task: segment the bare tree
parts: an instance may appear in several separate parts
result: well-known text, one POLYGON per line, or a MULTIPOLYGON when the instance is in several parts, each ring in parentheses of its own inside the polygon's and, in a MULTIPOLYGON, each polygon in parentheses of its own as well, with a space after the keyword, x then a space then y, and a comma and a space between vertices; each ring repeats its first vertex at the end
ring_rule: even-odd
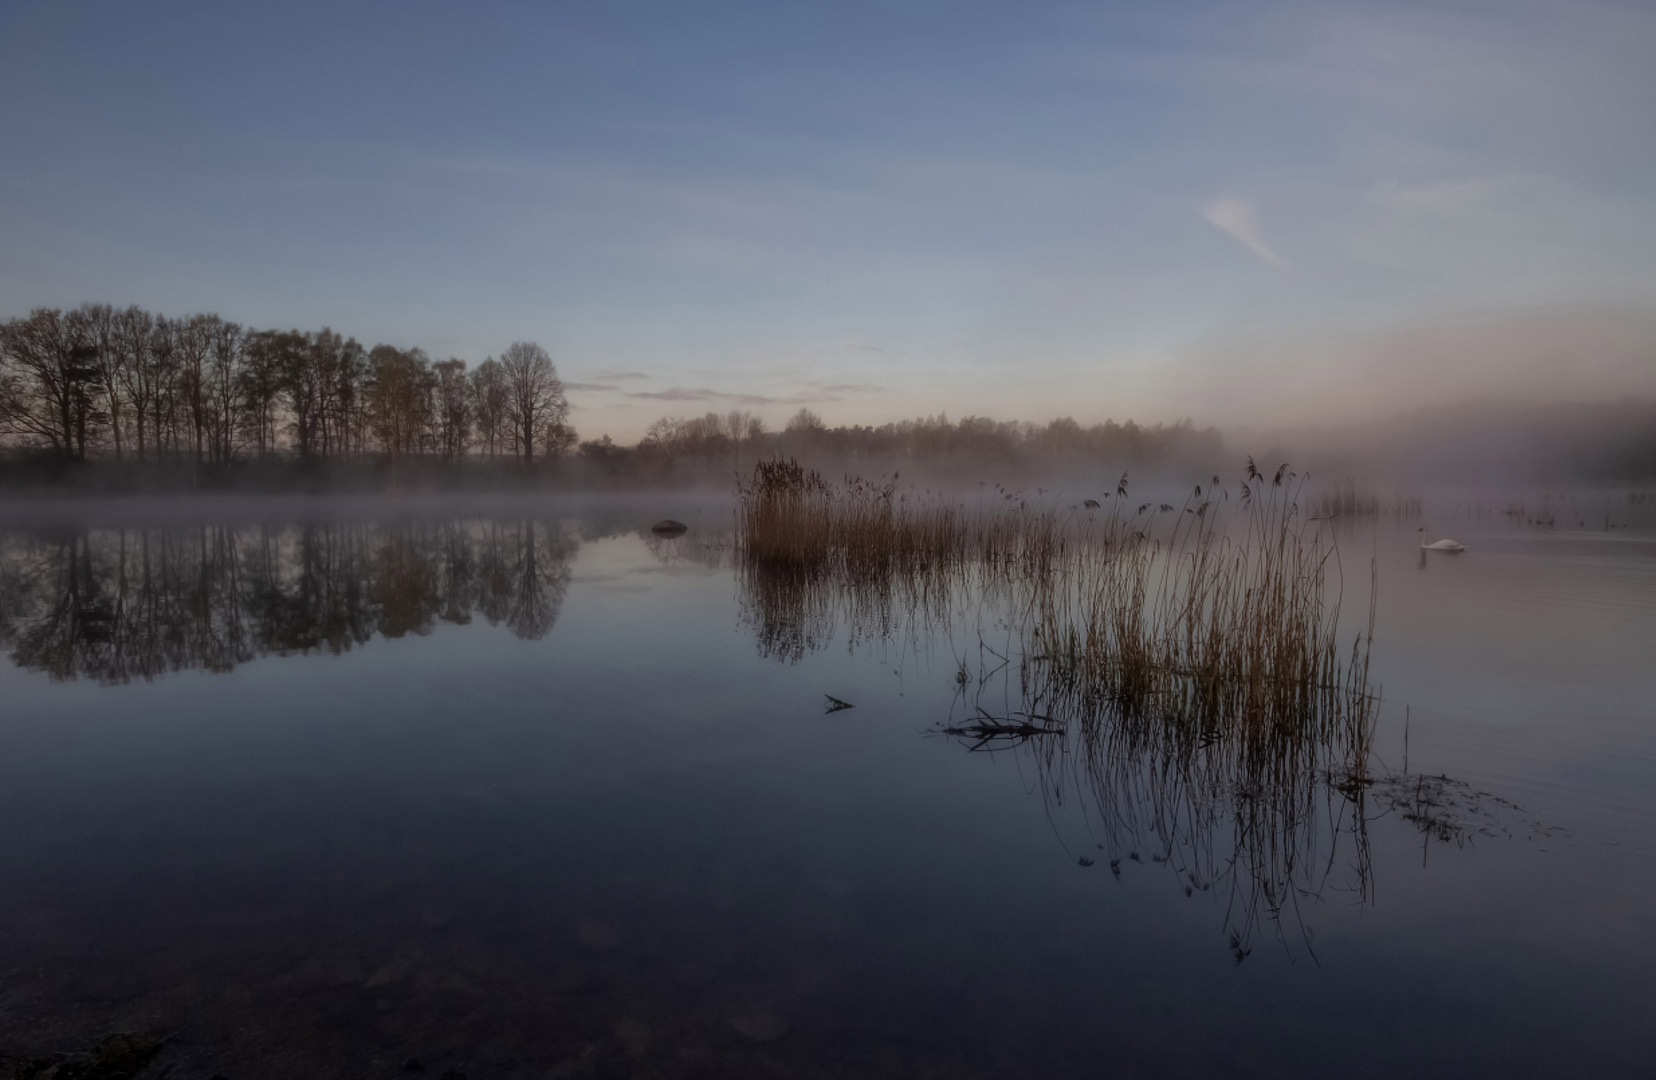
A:
POLYGON ((89 431, 95 424, 96 378, 95 347, 88 343, 83 320, 75 313, 66 314, 54 309, 37 309, 29 317, 0 324, 0 425, 27 438, 38 440, 67 456, 84 459, 89 431))
POLYGON ((211 352, 205 377, 204 397, 207 403, 207 440, 211 460, 219 464, 228 463, 233 456, 240 417, 242 397, 238 387, 238 378, 244 359, 245 336, 240 325, 215 318, 210 326, 211 352))
POLYGON ((367 351, 353 338, 340 343, 336 334, 328 365, 329 388, 326 426, 332 434, 327 441, 333 452, 341 456, 364 451, 367 434, 367 385, 370 369, 367 351))
POLYGON ((763 420, 755 414, 741 410, 733 410, 725 416, 725 433, 731 442, 733 454, 739 456, 744 447, 757 449, 765 433, 765 425, 763 420))
POLYGON ((150 340, 148 382, 153 387, 152 427, 156 456, 176 454, 178 449, 180 412, 179 404, 180 336, 185 320, 156 317, 150 340))
POLYGON ((469 442, 471 425, 471 401, 464 362, 455 358, 435 364, 438 447, 445 458, 452 460, 463 455, 469 442))
POLYGON ((567 424, 568 404, 561 381, 549 356, 539 345, 529 342, 515 342, 503 353, 500 361, 507 388, 507 409, 513 448, 525 462, 532 460, 537 445, 554 454, 572 442, 567 424))
POLYGON ((247 336, 244 352, 244 362, 237 379, 237 389, 242 402, 241 415, 250 440, 261 458, 275 452, 277 419, 281 386, 280 360, 284 335, 274 331, 259 331, 247 336))
POLYGON ((121 378, 125 354, 119 343, 118 324, 119 315, 110 304, 82 304, 79 312, 85 328, 87 344, 97 351, 93 362, 97 369, 96 384, 103 419, 113 446, 116 462, 123 458, 123 408, 125 401, 121 378))
POLYGON ((400 350, 390 345, 379 345, 369 352, 368 412, 370 424, 382 451, 394 457, 417 453, 423 449, 431 424, 432 384, 434 379, 427 356, 420 349, 400 350))
POLYGON ((501 363, 490 357, 471 372, 468 379, 473 421, 480 448, 491 458, 498 457, 505 445, 508 404, 506 381, 501 363))
POLYGON ((116 322, 116 339, 123 355, 117 371, 121 389, 135 425, 138 458, 142 461, 146 457, 148 428, 154 411, 157 392, 154 382, 154 366, 152 362, 152 337, 156 322, 155 317, 133 305, 118 315, 116 322))
POLYGON ((345 456, 353 449, 353 433, 360 435, 362 384, 368 375, 365 353, 357 342, 326 329, 305 336, 307 376, 314 389, 314 419, 312 423, 314 452, 323 457, 345 456))
MULTIPOLYGON (((301 460, 308 461, 316 457, 321 449, 322 425, 328 387, 327 374, 321 361, 326 348, 318 348, 316 336, 294 330, 275 336, 275 352, 281 387, 288 410, 290 430, 293 436, 293 446, 301 460)), ((322 334, 332 337, 325 329, 322 334)))
POLYGON ((216 316, 198 315, 179 323, 177 335, 177 396, 190 439, 190 450, 197 463, 205 459, 209 411, 208 368, 213 345, 214 324, 218 321, 216 316))
POLYGON ((826 427, 820 416, 808 408, 803 407, 788 420, 785 428, 787 432, 798 432, 803 433, 824 431, 826 427))

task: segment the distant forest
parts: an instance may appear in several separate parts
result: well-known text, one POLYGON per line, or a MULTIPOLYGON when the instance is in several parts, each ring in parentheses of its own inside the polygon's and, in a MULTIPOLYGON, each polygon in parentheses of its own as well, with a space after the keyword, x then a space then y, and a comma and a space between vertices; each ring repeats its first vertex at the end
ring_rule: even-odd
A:
POLYGON ((570 406, 551 357, 533 342, 518 342, 470 369, 462 359, 434 360, 421 350, 362 344, 331 331, 255 330, 210 314, 171 318, 132 307, 86 304, 74 310, 42 309, 0 324, 0 482, 11 488, 56 487, 103 489, 396 485, 444 487, 538 484, 628 486, 728 477, 731 464, 773 454, 876 473, 912 468, 944 478, 1033 475, 1069 468, 1212 467, 1222 456, 1219 434, 1190 425, 1080 424, 1068 418, 1039 424, 938 416, 873 427, 830 427, 803 408, 778 432, 747 411, 661 418, 634 447, 615 443, 609 437, 581 442, 569 421, 570 406))

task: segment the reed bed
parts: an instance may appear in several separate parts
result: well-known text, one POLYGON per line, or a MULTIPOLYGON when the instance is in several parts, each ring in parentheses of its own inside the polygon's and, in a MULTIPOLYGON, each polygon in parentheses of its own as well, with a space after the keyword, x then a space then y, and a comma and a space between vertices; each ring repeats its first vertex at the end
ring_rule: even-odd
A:
MULTIPOLYGON (((1328 502, 1307 497, 1305 480, 1285 466, 1262 473, 1250 459, 1240 482, 1202 484, 1178 504, 1131 499, 1125 476, 1112 492, 1065 510, 997 489, 972 504, 852 478, 835 485, 790 461, 764 462, 740 485, 734 548, 743 602, 764 653, 794 660, 828 643, 843 620, 853 641, 949 641, 956 652, 956 705, 934 731, 977 751, 1011 751, 1030 767, 1061 843, 1083 867, 1107 858, 1110 873, 1151 865, 1173 874, 1187 895, 1211 892, 1221 903, 1230 950, 1240 964, 1263 932, 1316 958, 1306 908, 1334 890, 1359 903, 1371 898, 1370 815, 1397 814, 1430 841, 1454 842, 1517 828, 1548 832, 1502 799, 1449 779, 1392 772, 1372 751, 1379 696, 1369 683, 1377 571, 1369 562, 1367 605, 1343 619, 1346 581, 1328 502)), ((1346 492, 1338 506, 1368 505, 1346 492)))
POLYGON ((1125 477, 1111 494, 1065 512, 1001 493, 972 506, 853 479, 836 486, 790 462, 763 463, 739 491, 736 546, 745 604, 760 632, 761 650, 796 658, 830 638, 836 617, 848 620, 854 637, 936 633, 951 620, 1005 632, 1007 641, 979 642, 976 672, 963 652, 957 677, 960 713, 937 730, 979 751, 1012 748, 1031 757, 1049 803, 1080 802, 1088 808, 1089 830, 1119 873, 1123 858, 1170 864, 1190 892, 1229 885, 1228 920, 1239 959, 1260 924, 1292 925, 1284 915, 1326 884, 1339 836, 1356 830, 1354 891, 1367 892, 1363 810, 1377 700, 1369 685, 1373 574, 1366 622, 1341 630, 1344 577, 1332 528, 1303 512, 1303 481, 1285 466, 1265 475, 1250 461, 1240 484, 1199 486, 1179 505, 1131 500, 1125 477))
POLYGON ((736 546, 746 599, 765 625, 802 624, 801 649, 822 638, 832 611, 849 612, 877 634, 906 609, 910 626, 945 619, 965 602, 993 611, 995 621, 1016 628, 1021 676, 1046 708, 1085 723, 1150 723, 1178 730, 1195 743, 1245 732, 1244 745, 1272 759, 1271 739, 1300 739, 1310 730, 1342 733, 1354 753, 1366 752, 1362 731, 1372 703, 1368 688, 1368 638, 1360 632, 1344 648, 1338 637, 1343 578, 1331 532, 1309 521, 1299 506, 1304 483, 1285 466, 1269 476, 1251 462, 1236 492, 1218 483, 1196 488, 1182 506, 1146 502, 1132 510, 1125 476, 1105 509, 1096 501, 1068 513, 1007 497, 972 506, 852 478, 836 486, 791 461, 762 462, 738 490, 736 546))
POLYGON ((900 490, 896 477, 878 482, 849 477, 837 486, 791 460, 762 461, 738 486, 736 517, 737 564, 746 613, 758 636, 761 653, 795 660, 828 641, 838 620, 844 619, 853 640, 919 636, 923 630, 949 624, 952 607, 962 596, 979 594, 985 581, 1045 576, 1063 550, 1065 533, 1057 513, 1010 502, 973 508, 935 496, 900 490))
POLYGON ((937 496, 901 490, 896 477, 876 482, 850 476, 836 486, 790 459, 759 462, 751 477, 738 484, 736 531, 744 561, 803 573, 829 575, 846 582, 896 575, 942 584, 968 569, 1039 575, 1052 566, 1068 534, 1058 513, 1008 499, 972 508, 937 496))
POLYGON ((1239 521, 1223 521, 1230 491, 1198 488, 1164 525, 1117 509, 1101 521, 1088 522, 1064 550, 1064 572, 1029 582, 1028 641, 1022 663, 1026 684, 1057 711, 1089 723, 1154 724, 1202 745, 1239 732, 1249 737, 1236 745, 1279 761, 1272 742, 1299 742, 1306 733, 1342 734, 1358 743, 1371 702, 1368 686, 1368 643, 1373 619, 1344 646, 1338 635, 1344 578, 1331 532, 1310 525, 1298 509, 1298 484, 1285 467, 1267 478, 1250 465, 1237 499, 1239 521))
POLYGON ((1341 485, 1315 493, 1307 502, 1306 510, 1310 518, 1319 519, 1382 517, 1419 518, 1423 510, 1423 500, 1418 496, 1382 495, 1369 489, 1359 487, 1351 480, 1341 485))
MULTIPOLYGON (((1328 857, 1341 833, 1363 828, 1359 801, 1370 757, 1377 698, 1369 688, 1373 568, 1368 619, 1345 640, 1339 630, 1344 577, 1331 530, 1309 523, 1299 508, 1300 483, 1285 467, 1266 477, 1251 464, 1235 495, 1217 486, 1195 491, 1185 505, 1140 527, 1121 508, 1096 526, 1099 536, 1076 543, 1065 575, 1034 591, 1019 674, 1023 713, 1047 718, 1068 733, 1064 742, 1032 740, 1031 752, 1049 795, 1084 790, 1112 861, 1137 852, 1171 866, 1191 891, 1226 885, 1234 948, 1244 955, 1254 928, 1269 921, 1281 928, 1304 923, 1281 918, 1304 897, 1320 894, 1335 863, 1328 857)), ((1367 844, 1356 843, 1353 891, 1366 891, 1367 844)))

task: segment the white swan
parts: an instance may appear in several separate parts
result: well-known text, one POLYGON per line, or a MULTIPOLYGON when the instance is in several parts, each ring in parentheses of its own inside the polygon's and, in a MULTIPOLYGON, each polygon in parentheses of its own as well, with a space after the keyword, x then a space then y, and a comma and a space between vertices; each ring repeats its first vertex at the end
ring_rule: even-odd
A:
MULTIPOLYGON (((1423 538, 1420 545, 1423 550, 1437 551, 1449 553, 1460 553, 1466 550, 1463 545, 1451 539, 1443 539, 1427 544, 1423 538)), ((1424 526, 1416 531, 1425 532, 1424 526)))

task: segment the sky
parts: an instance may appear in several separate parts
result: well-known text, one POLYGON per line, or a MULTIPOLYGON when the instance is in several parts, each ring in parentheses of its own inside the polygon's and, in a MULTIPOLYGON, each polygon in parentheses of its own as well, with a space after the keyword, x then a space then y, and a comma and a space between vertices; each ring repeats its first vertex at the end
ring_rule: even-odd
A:
POLYGON ((635 440, 655 417, 748 408, 776 426, 803 406, 832 423, 877 423, 924 414, 1239 424, 1327 422, 1473 398, 1599 400, 1656 391, 1656 3, 1000 3, 864 0, 805 3, 152 3, 7 0, 0 8, 0 318, 95 300, 182 315, 207 310, 254 327, 319 328, 475 363, 521 339, 545 345, 566 382, 580 435, 635 440))

